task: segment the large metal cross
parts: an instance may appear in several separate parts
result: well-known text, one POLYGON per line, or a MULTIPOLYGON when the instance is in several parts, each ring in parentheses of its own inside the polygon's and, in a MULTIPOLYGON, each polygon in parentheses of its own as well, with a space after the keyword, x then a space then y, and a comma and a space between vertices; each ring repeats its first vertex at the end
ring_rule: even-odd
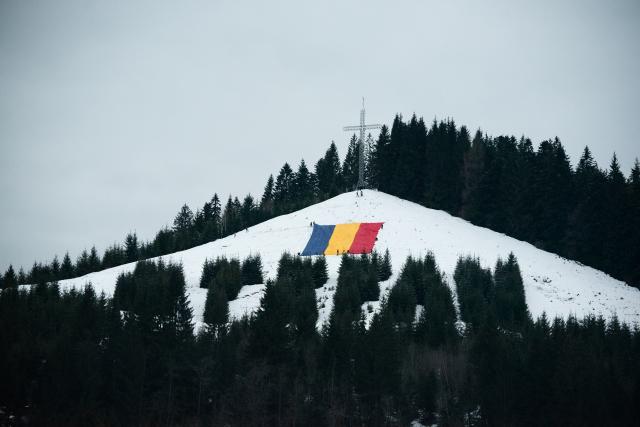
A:
POLYGON ((383 126, 379 124, 365 124, 365 117, 364 96, 362 99, 362 108, 360 114, 360 126, 346 126, 342 130, 350 132, 359 130, 360 136, 358 142, 358 165, 359 165, 357 189, 361 189, 365 187, 364 173, 365 167, 365 158, 364 154, 365 146, 365 130, 379 129, 383 126))

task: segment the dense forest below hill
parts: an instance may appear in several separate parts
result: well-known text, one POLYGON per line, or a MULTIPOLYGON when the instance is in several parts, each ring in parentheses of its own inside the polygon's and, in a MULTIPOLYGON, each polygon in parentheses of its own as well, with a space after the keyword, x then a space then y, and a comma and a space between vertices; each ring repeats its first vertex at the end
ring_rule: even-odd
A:
MULTIPOLYGON (((390 129, 384 126, 376 140, 369 139, 366 162, 366 180, 369 187, 436 209, 441 209, 477 224, 531 243, 540 248, 599 269, 636 287, 640 285, 640 165, 637 159, 628 177, 621 171, 615 153, 607 170, 598 167, 587 146, 576 166, 572 165, 559 139, 541 141, 537 149, 529 139, 510 136, 489 137, 478 131, 472 136, 464 126, 458 128, 452 120, 435 122, 429 127, 414 115, 408 122, 397 115, 390 129)), ((74 262, 67 252, 61 261, 56 257, 49 263, 35 263, 29 272, 15 271, 11 265, 0 279, 0 287, 10 287, 17 284, 66 279, 122 264, 182 250, 223 237, 278 215, 294 211, 355 188, 358 177, 358 150, 354 135, 342 162, 335 144, 331 144, 325 155, 315 163, 312 171, 303 159, 295 170, 286 162, 275 177, 270 175, 260 200, 248 195, 243 198, 229 196, 224 205, 217 194, 194 213, 186 204, 181 208, 171 227, 160 230, 151 242, 140 242, 134 232, 128 235, 123 244, 113 244, 100 256, 95 248, 83 252, 74 262)))
POLYGON ((318 312, 315 290, 328 280, 325 259, 282 255, 275 280, 269 281, 256 316, 230 322, 227 295, 233 296, 240 285, 264 278, 259 257, 213 260, 203 264, 203 286, 208 288, 203 327, 195 332, 181 265, 139 261, 134 271, 119 276, 113 297, 95 294, 91 287, 62 292, 56 284, 40 284, 28 290, 4 289, 0 296, 0 425, 64 426, 107 425, 257 426, 274 425, 409 425, 414 419, 427 425, 458 426, 567 426, 636 425, 640 415, 640 331, 613 319, 607 322, 601 318, 530 319, 517 259, 511 255, 497 262, 494 269, 484 269, 476 258, 460 257, 453 278, 459 305, 457 314, 451 290, 431 253, 420 259, 408 258, 377 314, 366 303, 380 297, 379 282, 390 278, 390 262, 377 254, 342 257, 331 316, 320 333, 316 328, 318 312))

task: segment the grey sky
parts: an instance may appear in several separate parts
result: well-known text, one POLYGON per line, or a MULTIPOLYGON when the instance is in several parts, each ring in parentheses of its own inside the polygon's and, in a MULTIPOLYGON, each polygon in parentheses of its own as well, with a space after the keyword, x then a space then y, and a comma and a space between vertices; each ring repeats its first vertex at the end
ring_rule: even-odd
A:
POLYGON ((605 167, 616 150, 627 175, 635 157, 640 156, 640 82, 640 3, 636 1, 500 1, 390 1, 254 2, 228 1, 46 1, 0 0, 0 269, 46 261, 69 250, 73 257, 95 243, 100 251, 134 229, 145 241, 172 219, 182 202, 198 208, 214 193, 259 196, 269 173, 275 173, 285 160, 295 165, 304 157, 312 165, 334 138, 343 156, 348 139, 340 127, 357 123, 361 96, 366 96, 369 121, 389 123, 396 112, 408 117, 414 112, 428 120, 450 117, 474 130, 479 127, 490 134, 528 135, 535 142, 558 135, 575 163, 584 145, 589 145, 600 165, 605 167))

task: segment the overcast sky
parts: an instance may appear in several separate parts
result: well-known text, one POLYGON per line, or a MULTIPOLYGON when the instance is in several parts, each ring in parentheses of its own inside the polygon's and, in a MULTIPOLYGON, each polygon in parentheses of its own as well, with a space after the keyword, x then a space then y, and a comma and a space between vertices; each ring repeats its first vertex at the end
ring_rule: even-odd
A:
POLYGON ((168 1, 46 1, 0 0, 0 269, 48 260, 69 250, 74 260, 81 250, 95 244, 100 251, 134 229, 145 241, 171 220, 184 202, 196 209, 214 194, 260 195, 267 177, 287 161, 295 165, 303 158, 312 165, 334 139, 343 156, 349 136, 340 131, 343 125, 358 124, 361 97, 365 95, 369 122, 390 123, 396 113, 424 116, 425 120, 450 117, 474 130, 479 128, 491 135, 508 134, 530 136, 535 143, 557 136, 564 142, 574 165, 584 146, 589 145, 600 166, 607 166, 615 150, 627 175, 635 157, 640 156, 640 3, 636 1, 435 1, 320 1, 316 2, 168 1))

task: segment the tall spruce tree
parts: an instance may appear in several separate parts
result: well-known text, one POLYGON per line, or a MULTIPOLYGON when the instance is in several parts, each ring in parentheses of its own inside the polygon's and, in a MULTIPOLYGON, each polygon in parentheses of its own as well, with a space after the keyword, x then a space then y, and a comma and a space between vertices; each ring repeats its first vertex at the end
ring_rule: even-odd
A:
POLYGON ((249 193, 243 200, 240 212, 241 219, 242 225, 246 228, 253 225, 258 222, 257 211, 253 197, 249 193))
POLYGON ((314 287, 319 288, 323 286, 327 282, 328 278, 328 273, 326 260, 324 256, 319 256, 314 260, 313 265, 313 273, 314 287))
POLYGON ((20 267, 17 277, 18 284, 20 284, 27 283, 27 277, 24 271, 23 267, 20 267))
POLYGON ((587 264, 594 266, 600 266, 602 261, 602 247, 600 239, 595 239, 594 236, 604 236, 604 223, 606 180, 605 174, 599 169, 588 147, 585 148, 576 168, 575 175, 576 202, 569 219, 567 235, 564 244, 566 252, 570 258, 581 260, 587 264))
POLYGON ((315 166, 315 175, 317 180, 318 194, 319 199, 322 200, 333 197, 344 191, 344 186, 341 174, 341 166, 336 145, 333 141, 332 142, 324 157, 319 160, 315 166))
POLYGON ((187 204, 184 204, 176 216, 173 222, 173 228, 176 238, 176 244, 179 249, 184 249, 192 246, 194 222, 194 214, 187 204))
POLYGON ((175 231, 180 232, 188 232, 192 226, 194 220, 194 216, 192 211, 186 203, 181 208, 179 212, 176 216, 173 223, 173 227, 175 231))
POLYGON ((264 188, 260 204, 260 209, 262 213, 264 218, 270 217, 274 211, 274 201, 273 197, 274 185, 274 180, 273 175, 270 175, 264 188))
POLYGON ((293 207, 293 195, 295 184, 295 175, 289 164, 285 163, 281 169, 276 179, 273 195, 274 197, 274 203, 276 212, 281 213, 285 213, 291 211, 293 207))
POLYGON ((93 246, 90 251, 90 253, 88 261, 88 266, 90 271, 93 272, 100 270, 101 266, 101 262, 95 246, 93 246))
POLYGON ((68 252, 66 252, 61 265, 61 272, 60 270, 61 279, 67 279, 73 277, 74 271, 74 267, 68 252))
POLYGON ((636 287, 640 287, 640 262, 637 261, 640 259, 640 245, 633 243, 640 241, 640 162, 636 159, 628 180, 628 205, 630 210, 628 216, 630 220, 629 226, 631 230, 627 238, 626 257, 625 279, 636 287))
POLYGON ((479 259, 470 257, 460 257, 455 268, 454 274, 460 311, 461 320, 470 325, 472 329, 477 331, 486 318, 488 312, 493 312, 493 306, 495 298, 493 278, 490 270, 483 268, 480 264, 479 259))
POLYGON ((59 280, 60 278, 60 263, 56 254, 51 264, 51 271, 53 280, 59 280))
POLYGON ((125 241, 125 254, 127 262, 132 262, 138 260, 139 254, 139 246, 137 236, 135 232, 127 234, 125 241))
POLYGON ((384 191, 390 181, 391 173, 390 168, 391 164, 389 156, 391 155, 390 150, 390 143, 391 139, 388 127, 384 124, 374 145, 369 158, 370 163, 368 168, 369 170, 369 185, 373 188, 377 188, 384 191))
POLYGON ((89 255, 86 249, 84 249, 78 258, 76 262, 76 268, 75 270, 77 275, 80 276, 87 274, 91 272, 90 268, 89 259, 89 255))
POLYGON ((6 271, 3 278, 3 284, 5 288, 9 288, 16 287, 18 284, 17 278, 14 269, 12 265, 9 265, 9 266, 6 271))
POLYGON ((213 282, 216 272, 216 261, 214 260, 205 259, 203 264, 201 276, 199 284, 199 288, 210 288, 213 282))
POLYGON ((385 251, 382 261, 380 265, 379 274, 379 281, 384 281, 389 279, 392 274, 392 267, 390 253, 388 247, 385 251))
POLYGON ((210 217, 207 218, 207 225, 205 229, 205 236, 207 241, 219 238, 221 235, 221 222, 222 208, 220 200, 217 193, 214 194, 210 202, 210 217))
POLYGON ((242 263, 241 268, 241 280, 242 286, 260 284, 264 283, 263 273, 262 268, 262 262, 261 258, 259 254, 247 257, 242 263))
POLYGON ((478 130, 475 135, 471 143, 469 150, 466 151, 463 162, 463 181, 464 183, 461 198, 461 209, 460 213, 462 217, 476 223, 480 223, 483 221, 482 196, 480 190, 485 173, 486 151, 486 142, 480 130, 478 130))
POLYGON ((308 169, 304 160, 302 159, 294 178, 294 204, 296 208, 306 207, 315 201, 315 192, 314 188, 315 184, 315 177, 308 169))
POLYGON ((510 330, 522 331, 526 327, 529 316, 522 279, 518 263, 513 253, 510 253, 506 261, 498 260, 495 267, 494 279, 495 283, 495 304, 497 320, 499 325, 504 328, 510 330))
POLYGON ((631 219, 629 216, 630 208, 627 204, 627 189, 626 180, 621 170, 617 157, 614 152, 610 165, 606 181, 606 206, 608 207, 605 211, 605 227, 606 233, 604 237, 603 259, 602 264, 604 269, 609 272, 615 277, 623 277, 624 271, 626 254, 624 250, 632 244, 626 239, 632 231, 630 225, 631 219))
POLYGON ((350 140, 345 158, 342 167, 342 176, 345 187, 347 190, 351 190, 355 189, 358 183, 359 173, 359 162, 358 139, 354 133, 350 140))
POLYGON ((216 286, 210 286, 207 293, 203 317, 203 321, 209 326, 218 330, 228 322, 229 318, 229 310, 227 297, 224 288, 216 286))

